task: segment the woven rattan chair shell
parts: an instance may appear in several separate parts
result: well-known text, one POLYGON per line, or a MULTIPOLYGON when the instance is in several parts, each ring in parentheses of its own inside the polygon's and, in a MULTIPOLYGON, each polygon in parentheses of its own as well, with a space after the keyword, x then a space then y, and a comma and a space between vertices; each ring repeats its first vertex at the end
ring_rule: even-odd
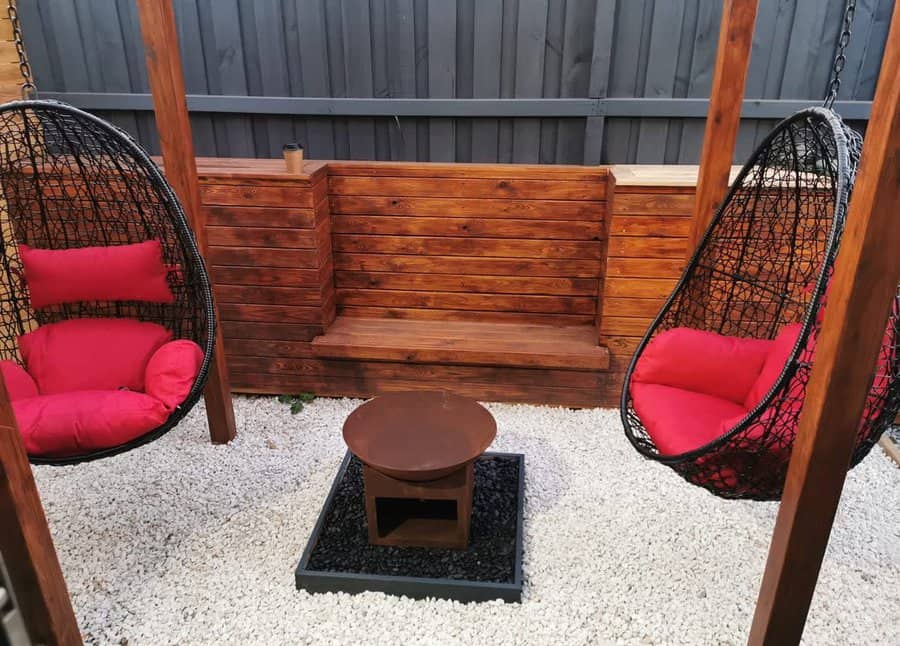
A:
POLYGON ((17 345, 18 336, 43 324, 75 318, 102 317, 125 317, 158 323, 171 330, 176 338, 193 340, 204 350, 204 361, 186 400, 176 408, 163 425, 124 445, 59 459, 30 455, 33 464, 70 464, 111 456, 150 442, 174 427, 198 400, 206 380, 215 337, 214 308, 208 275, 179 200, 147 153, 125 132, 86 112, 56 101, 28 100, 0 105, 0 180, 4 196, 0 204, 0 238, 3 248, 0 282, 0 358, 21 361, 17 345), (128 244, 157 238, 162 244, 169 284, 176 299, 172 304, 137 302, 82 302, 51 306, 35 310, 31 308, 18 251, 18 243, 50 250, 128 244))
MULTIPOLYGON (((798 415, 813 364, 806 350, 809 337, 816 338, 845 223, 849 198, 859 160, 861 138, 828 109, 810 108, 799 112, 778 124, 743 167, 675 288, 640 343, 626 373, 620 408, 627 438, 643 456, 669 466, 689 482, 704 487, 719 497, 770 500, 781 498, 798 415), (633 371, 647 344, 663 330, 684 327, 743 337, 773 339, 784 324, 803 322, 799 339, 775 386, 739 424, 707 445, 680 455, 661 455, 635 411, 629 388, 633 371)), ((851 466, 863 459, 897 415, 900 402, 900 294, 898 290, 887 327, 882 357, 888 368, 870 387, 866 416, 860 428, 851 466)))

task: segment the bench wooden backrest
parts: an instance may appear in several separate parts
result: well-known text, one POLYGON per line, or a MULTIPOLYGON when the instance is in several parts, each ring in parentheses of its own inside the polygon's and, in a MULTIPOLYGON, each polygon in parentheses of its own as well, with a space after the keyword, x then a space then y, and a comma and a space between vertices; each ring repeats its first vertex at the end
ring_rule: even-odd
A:
POLYGON ((329 197, 332 225, 337 312, 353 316, 468 320, 492 320, 562 324, 578 324, 594 322, 604 265, 609 172, 604 168, 559 166, 332 162, 329 166, 329 197))

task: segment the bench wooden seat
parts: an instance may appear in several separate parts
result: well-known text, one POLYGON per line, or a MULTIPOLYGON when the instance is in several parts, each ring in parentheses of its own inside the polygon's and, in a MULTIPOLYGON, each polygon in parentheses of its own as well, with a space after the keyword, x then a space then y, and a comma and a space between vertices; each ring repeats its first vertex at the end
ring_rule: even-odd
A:
POLYGON ((311 346, 313 354, 319 358, 519 367, 592 371, 601 371, 609 368, 609 353, 606 347, 598 346, 596 328, 592 325, 578 325, 559 327, 549 325, 487 322, 417 320, 339 316, 324 334, 313 339, 311 346))

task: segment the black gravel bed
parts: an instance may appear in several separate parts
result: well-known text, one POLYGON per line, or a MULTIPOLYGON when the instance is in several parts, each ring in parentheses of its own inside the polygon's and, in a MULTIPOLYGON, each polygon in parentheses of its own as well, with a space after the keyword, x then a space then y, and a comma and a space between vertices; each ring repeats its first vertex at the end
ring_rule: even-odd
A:
POLYGON ((485 455, 474 462, 473 508, 469 547, 464 550, 436 548, 372 546, 368 540, 361 461, 352 456, 342 481, 338 485, 318 539, 306 566, 308 571, 450 579, 502 583, 514 583, 515 572, 519 463, 516 457, 485 455))

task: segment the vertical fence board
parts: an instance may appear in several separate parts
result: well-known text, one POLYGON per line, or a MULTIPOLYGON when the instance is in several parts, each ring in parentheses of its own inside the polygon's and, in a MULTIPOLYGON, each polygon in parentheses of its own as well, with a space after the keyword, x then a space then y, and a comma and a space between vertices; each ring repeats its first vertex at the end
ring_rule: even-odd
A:
MULTIPOLYGON (((288 75, 291 95, 328 96, 332 93, 329 72, 329 49, 327 39, 326 15, 322 3, 285 2, 285 44, 288 60, 288 75)), ((336 132, 331 122, 325 119, 309 119, 304 124, 307 139, 303 143, 310 158, 328 159, 337 157, 336 146, 336 132)))
MULTIPOLYGON (((388 0, 387 46, 388 96, 398 98, 416 97, 416 42, 414 4, 412 0, 388 0)), ((417 126, 414 118, 399 118, 390 126, 391 159, 416 161, 417 156, 417 126)))
MULTIPOLYGON (((454 97, 456 89, 456 0, 429 0, 427 7, 428 15, 428 86, 429 96, 437 98, 454 97)), ((455 137, 454 120, 447 118, 433 119, 429 125, 429 159, 436 161, 453 161, 455 157, 455 137)))
MULTIPOLYGON (((672 43, 680 43, 685 8, 683 0, 668 0, 654 5, 651 27, 651 34, 647 57, 647 72, 644 84, 644 96, 654 98, 665 98, 673 96, 679 57, 673 53, 672 43)), ((637 158, 646 160, 651 163, 663 163, 665 159, 666 146, 669 124, 668 119, 649 119, 642 122, 638 130, 637 158)))
MULTIPOLYGON (((478 63, 473 66, 473 98, 495 98, 500 96, 501 86, 501 53, 502 39, 497 35, 502 34, 503 18, 503 0, 480 0, 474 5, 473 58, 478 63), (486 61, 497 61, 497 64, 485 64, 486 61)), ((498 140, 499 124, 497 119, 479 118, 472 121, 472 162, 494 162, 498 160, 498 140)))
MULTIPOLYGON (((356 34, 368 34, 372 32, 369 8, 368 3, 361 3, 350 0, 344 0, 342 15, 345 72, 347 83, 347 97, 372 97, 374 93, 371 42, 367 39, 356 38, 356 34)), ((373 119, 353 117, 348 120, 350 157, 354 159, 372 160, 376 158, 375 126, 373 119)))
MULTIPOLYGON (((589 96, 594 48, 594 28, 596 0, 567 0, 562 45, 561 75, 559 96, 565 98, 589 96)), ((584 159, 586 125, 589 119, 570 119, 559 121, 555 153, 552 158, 558 163, 582 163, 584 159)), ((611 24, 614 14, 614 6, 612 15, 604 15, 605 24, 611 24)), ((598 51, 609 50, 610 42, 603 42, 598 51)), ((607 39, 601 28, 601 36, 611 42, 611 35, 607 39)), ((607 73, 609 65, 607 57, 606 64, 607 73)))
MULTIPOLYGON (((547 32, 548 0, 520 0, 517 27, 516 53, 515 98, 531 98, 541 95, 547 32)), ((513 126, 513 161, 521 163, 535 163, 539 160, 540 144, 540 120, 531 118, 515 119, 513 126)))

